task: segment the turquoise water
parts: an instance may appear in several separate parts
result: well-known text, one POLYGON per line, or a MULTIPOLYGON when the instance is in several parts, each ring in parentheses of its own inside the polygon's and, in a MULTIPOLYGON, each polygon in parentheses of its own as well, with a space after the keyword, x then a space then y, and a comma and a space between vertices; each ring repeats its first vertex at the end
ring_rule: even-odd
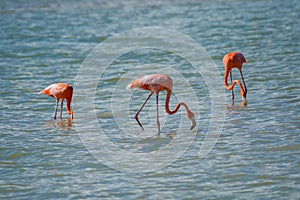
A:
MULTIPOLYGON (((1 89, 0 114, 1 140, 0 169, 0 198, 5 199, 161 199, 298 199, 300 194, 300 123, 299 119, 300 103, 300 71, 298 66, 300 61, 300 4, 296 1, 244 1, 240 0, 224 1, 192 1, 171 3, 162 1, 142 2, 133 0, 124 2, 64 1, 31 1, 27 2, 1 1, 0 6, 0 51, 1 89), (199 152, 209 128, 212 100, 211 91, 204 77, 195 72, 188 61, 163 49, 146 49, 129 52, 114 60, 98 82, 95 94, 95 114, 105 136, 114 144, 130 153, 143 153, 150 156, 182 134, 192 141, 176 159, 159 168, 153 163, 153 170, 140 170, 139 165, 127 173, 123 155, 111 152, 99 143, 96 150, 107 153, 107 160, 111 157, 120 161, 117 168, 98 158, 82 139, 99 132, 79 132, 80 120, 76 121, 76 114, 81 112, 79 90, 74 87, 74 121, 69 121, 65 111, 63 120, 52 120, 55 102, 52 98, 37 94, 41 89, 55 82, 66 82, 76 86, 76 78, 88 54, 100 43, 125 31, 145 27, 159 27, 187 35, 199 43, 211 57, 220 73, 213 81, 222 85, 223 57, 229 51, 241 51, 249 62, 242 67, 248 89, 246 108, 240 106, 239 88, 235 89, 236 98, 235 105, 231 105, 230 92, 226 91, 226 98, 222 105, 224 124, 216 144, 205 158, 199 158, 199 152), (198 103, 187 102, 195 112, 198 125, 194 131, 179 131, 181 124, 185 129, 189 126, 183 112, 171 116, 165 115, 163 107, 164 92, 160 98, 161 121, 163 127, 161 136, 156 137, 155 97, 150 100, 140 118, 146 129, 142 132, 132 117, 147 95, 147 91, 124 91, 130 99, 126 107, 115 111, 110 105, 122 105, 118 100, 118 92, 140 73, 161 72, 171 73, 174 81, 171 107, 175 106, 178 98, 190 95, 186 88, 191 87, 198 103), (127 108, 131 116, 123 117, 127 108)), ((167 160, 174 155, 170 151, 163 157, 167 160)), ((240 74, 234 70, 233 76, 238 79, 240 74)), ((110 55, 103 54, 104 59, 110 59, 110 55)), ((96 138, 90 138, 93 142, 97 142, 96 138)), ((134 155, 131 163, 134 167, 134 155)), ((86 122, 88 128, 93 127, 86 122)))

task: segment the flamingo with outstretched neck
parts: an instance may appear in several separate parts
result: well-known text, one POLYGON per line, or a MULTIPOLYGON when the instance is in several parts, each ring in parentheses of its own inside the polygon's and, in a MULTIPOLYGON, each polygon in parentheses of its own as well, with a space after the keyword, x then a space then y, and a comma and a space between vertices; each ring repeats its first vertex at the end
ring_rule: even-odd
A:
POLYGON ((234 93, 233 89, 236 83, 237 84, 238 84, 240 88, 240 92, 242 99, 242 101, 245 105, 246 103, 247 88, 246 86, 243 75, 242 70, 242 65, 247 62, 245 58, 242 53, 236 52, 233 52, 226 54, 223 59, 224 67, 225 65, 224 82, 225 88, 232 91, 232 100, 234 103, 234 93), (237 68, 240 72, 241 77, 243 82, 243 86, 239 80, 234 80, 232 83, 232 70, 233 68, 237 68), (231 85, 228 85, 227 81, 228 79, 228 75, 230 75, 231 85))
POLYGON ((72 98, 73 92, 73 87, 68 84, 64 83, 56 83, 54 84, 53 84, 40 91, 39 94, 45 94, 52 97, 56 99, 56 105, 54 115, 54 119, 56 119, 57 110, 58 106, 59 100, 61 100, 60 117, 61 120, 62 118, 62 112, 64 99, 66 99, 67 104, 66 107, 68 114, 71 115, 72 120, 73 118, 73 112, 70 107, 71 105, 72 98))
POLYGON ((158 103, 158 98, 159 92, 164 91, 166 91, 165 110, 170 115, 174 114, 179 110, 180 106, 182 106, 186 109, 186 113, 187 117, 191 122, 191 130, 196 126, 196 122, 195 121, 193 112, 191 112, 187 105, 183 102, 178 103, 173 111, 170 110, 169 105, 170 98, 172 91, 173 82, 171 78, 167 75, 163 74, 153 74, 151 75, 147 75, 137 78, 139 79, 134 80, 128 84, 127 88, 129 89, 138 88, 142 90, 146 90, 150 91, 149 95, 148 96, 140 108, 136 113, 134 116, 134 118, 143 130, 145 130, 144 129, 138 118, 138 116, 150 97, 155 93, 156 97, 156 110, 157 114, 156 116, 157 122, 158 134, 160 134, 160 124, 159 120, 158 103))

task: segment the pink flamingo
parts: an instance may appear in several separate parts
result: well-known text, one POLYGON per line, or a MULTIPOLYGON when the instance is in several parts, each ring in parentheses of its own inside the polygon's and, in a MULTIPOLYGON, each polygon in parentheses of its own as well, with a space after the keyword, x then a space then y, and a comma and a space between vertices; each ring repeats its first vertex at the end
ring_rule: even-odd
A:
POLYGON ((194 119, 194 115, 189 109, 187 105, 183 102, 179 102, 176 106, 174 110, 172 112, 169 108, 169 104, 170 98, 172 91, 173 82, 171 78, 167 75, 161 74, 151 74, 153 75, 148 75, 140 77, 137 79, 132 81, 127 87, 129 89, 137 88, 150 91, 150 92, 148 96, 140 108, 136 113, 134 117, 137 122, 143 130, 144 130, 142 125, 139 120, 138 117, 139 114, 150 97, 155 93, 156 95, 156 110, 157 114, 156 116, 157 122, 158 134, 160 134, 160 124, 159 120, 158 103, 158 98, 159 92, 166 90, 165 110, 167 113, 171 115, 176 113, 180 107, 180 106, 184 106, 186 110, 186 113, 187 117, 191 122, 191 131, 196 125, 196 123, 194 119))
POLYGON ((227 90, 232 90, 232 101, 234 101, 234 93, 233 89, 236 83, 237 84, 238 84, 240 88, 240 92, 242 99, 243 102, 246 102, 247 89, 242 72, 242 65, 247 62, 245 58, 241 53, 237 52, 233 52, 226 54, 223 59, 223 62, 225 66, 224 80, 224 84, 227 90), (232 83, 232 68, 237 68, 240 72, 242 79, 244 87, 242 85, 240 81, 238 80, 234 80, 232 83), (228 74, 230 74, 231 85, 229 87, 227 81, 228 77, 228 74))
POLYGON ((59 100, 61 99, 60 118, 61 120, 62 118, 62 114, 63 102, 65 98, 67 103, 66 107, 68 114, 71 115, 72 120, 73 118, 73 113, 71 109, 70 110, 71 100, 72 102, 73 87, 65 83, 56 83, 54 84, 53 84, 40 91, 39 94, 45 94, 52 97, 56 99, 56 105, 54 115, 54 119, 56 119, 56 116, 58 104, 59 100))

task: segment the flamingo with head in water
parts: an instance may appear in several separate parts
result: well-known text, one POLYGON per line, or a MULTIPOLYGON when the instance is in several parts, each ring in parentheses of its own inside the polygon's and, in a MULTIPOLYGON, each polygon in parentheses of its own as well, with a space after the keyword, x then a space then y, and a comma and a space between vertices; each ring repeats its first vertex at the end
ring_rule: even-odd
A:
POLYGON ((72 120, 73 118, 73 113, 70 107, 71 105, 72 98, 73 92, 73 87, 65 83, 57 83, 53 84, 40 91, 39 94, 45 94, 52 97, 56 99, 56 105, 54 115, 54 119, 56 119, 57 108, 58 106, 59 100, 61 100, 60 117, 61 120, 62 118, 62 111, 64 99, 66 99, 67 104, 66 107, 68 114, 71 115, 72 120))
POLYGON ((139 120, 138 117, 139 114, 150 97, 155 93, 156 97, 156 110, 157 114, 156 116, 157 122, 158 134, 160 134, 160 124, 159 120, 158 103, 158 98, 159 92, 164 91, 166 91, 165 110, 167 113, 171 115, 176 113, 180 107, 181 106, 182 106, 186 109, 186 113, 187 117, 191 122, 191 130, 196 126, 196 122, 195 121, 193 112, 190 111, 188 107, 184 102, 180 102, 178 103, 173 111, 172 112, 169 108, 170 95, 171 97, 173 83, 171 78, 167 75, 163 74, 151 74, 153 75, 148 75, 140 77, 137 79, 132 81, 127 87, 129 89, 137 88, 150 91, 149 95, 148 96, 140 108, 136 113, 134 117, 137 122, 143 130, 144 130, 142 125, 139 120))
POLYGON ((233 52, 226 54, 223 59, 223 62, 225 67, 224 80, 224 84, 227 90, 231 90, 232 92, 232 101, 234 101, 234 93, 233 89, 236 83, 237 84, 238 84, 240 88, 240 92, 242 99, 243 102, 246 103, 247 88, 245 83, 242 71, 242 65, 247 62, 245 58, 242 53, 236 52, 233 52), (233 68, 237 68, 240 72, 243 83, 243 86, 239 80, 234 80, 232 83, 232 70, 233 68), (231 85, 229 86, 227 82, 228 79, 228 75, 230 75, 231 85))

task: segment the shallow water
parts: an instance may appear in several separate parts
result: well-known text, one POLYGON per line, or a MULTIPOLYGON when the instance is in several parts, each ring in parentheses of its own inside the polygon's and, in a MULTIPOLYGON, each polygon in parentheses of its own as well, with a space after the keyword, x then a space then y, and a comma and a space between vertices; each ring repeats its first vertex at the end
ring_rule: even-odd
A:
MULTIPOLYGON (((1 95, 0 102, 1 151, 0 162, 0 199, 83 199, 138 199, 295 199, 299 197, 300 177, 300 123, 299 119, 300 103, 300 72, 298 68, 300 57, 300 15, 300 4, 296 1, 194 1, 170 3, 161 1, 139 2, 134 0, 125 2, 113 1, 109 3, 90 1, 86 2, 74 1, 70 2, 40 1, 21 2, 7 1, 1 2, 0 13, 0 46, 1 95), (36 94, 43 88, 55 82, 66 82, 76 86, 76 78, 88 54, 101 42, 125 31, 146 27, 159 27, 187 35, 199 43, 211 57, 220 73, 213 81, 223 87, 222 79, 223 69, 222 59, 225 53, 232 51, 241 51, 249 62, 242 67, 248 89, 246 108, 241 106, 239 92, 235 87, 236 101, 231 105, 231 93, 225 90, 226 98, 220 105, 224 121, 221 134, 212 149, 205 158, 199 158, 199 152, 209 131, 210 118, 215 111, 211 110, 214 97, 205 77, 196 72, 189 62, 178 55, 164 49, 144 49, 129 52, 113 60, 97 82, 94 101, 95 115, 87 115, 82 125, 78 115, 87 109, 79 94, 79 86, 74 88, 74 122, 70 121, 65 111, 63 120, 52 120, 55 102, 52 98, 36 94), (132 117, 147 95, 147 91, 125 90, 126 84, 142 73, 153 73, 168 72, 173 78, 173 93, 170 104, 173 108, 179 99, 196 97, 196 101, 186 102, 195 113, 198 126, 192 131, 188 130, 190 124, 182 110, 171 116, 164 114, 164 92, 160 96, 160 115, 163 133, 157 137, 155 114, 155 97, 151 98, 139 118, 146 129, 142 132, 132 117), (104 142, 97 140, 99 135, 124 151, 111 152, 104 142), (179 149, 170 149, 163 153, 155 154, 175 143, 179 149), (151 162, 151 156, 155 156, 159 162, 151 162), (95 116, 99 126, 93 126, 95 116), (86 146, 87 137, 92 145, 86 146), (82 126, 87 131, 80 131, 82 126)), ((101 59, 110 59, 111 48, 101 59)), ((193 60, 197 60, 192 49, 188 54, 193 60)), ((239 78, 239 72, 233 71, 234 78, 239 78)), ((127 46, 134 45, 126 37, 127 46)), ((199 62, 206 59, 199 55, 199 62)))

